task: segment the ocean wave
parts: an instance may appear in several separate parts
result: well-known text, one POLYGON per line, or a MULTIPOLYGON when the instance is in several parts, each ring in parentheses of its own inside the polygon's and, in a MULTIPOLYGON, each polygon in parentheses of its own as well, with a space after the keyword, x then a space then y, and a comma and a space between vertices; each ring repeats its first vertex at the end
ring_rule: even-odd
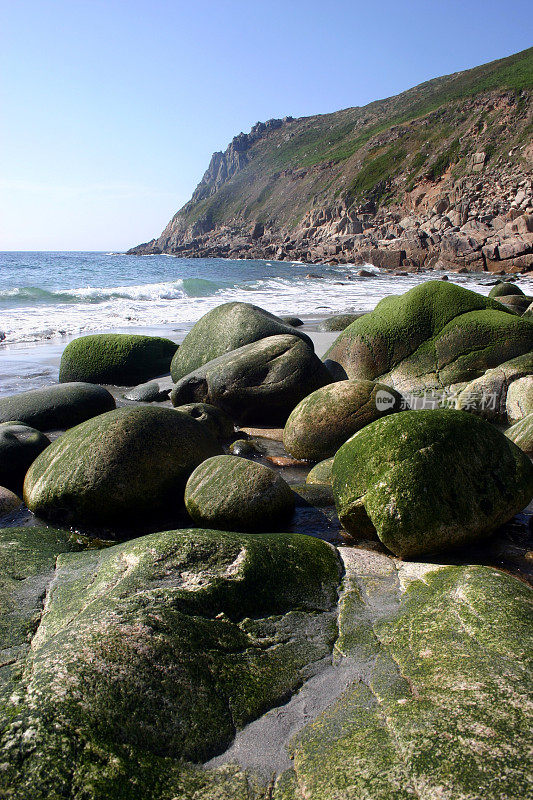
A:
MULTIPOLYGON (((185 331, 204 314, 216 306, 229 301, 251 302, 276 314, 291 314, 311 318, 330 313, 350 311, 370 311, 384 296, 402 293, 428 279, 428 275, 393 276, 377 270, 374 278, 359 278, 355 268, 343 268, 323 276, 266 277, 232 284, 198 278, 186 278, 170 282, 110 287, 89 287, 56 292, 28 287, 1 292, 0 333, 4 334, 2 346, 20 342, 29 342, 101 331, 124 329, 170 328, 176 331, 185 331)), ((485 294, 490 290, 485 277, 453 276, 454 281, 485 294)), ((533 291, 533 281, 521 280, 524 291, 533 291)))

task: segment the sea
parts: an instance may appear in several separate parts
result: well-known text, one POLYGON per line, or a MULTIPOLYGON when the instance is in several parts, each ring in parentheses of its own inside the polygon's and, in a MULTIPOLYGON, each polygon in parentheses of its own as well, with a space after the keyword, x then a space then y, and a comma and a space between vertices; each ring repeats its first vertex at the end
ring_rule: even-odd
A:
MULTIPOLYGON (((402 293, 435 275, 423 274, 396 276, 368 265, 374 277, 359 277, 360 266, 348 265, 330 266, 283 261, 180 258, 164 255, 138 257, 109 252, 0 252, 0 395, 47 385, 57 380, 58 361, 63 348, 72 338, 95 332, 142 332, 168 336, 178 342, 201 316, 214 307, 228 301, 251 302, 279 315, 297 315, 310 324, 332 313, 370 311, 385 295, 402 293)), ((450 280, 485 294, 491 289, 488 275, 459 275, 451 273, 450 280)), ((528 294, 533 293, 533 279, 520 279, 519 283, 528 294)))

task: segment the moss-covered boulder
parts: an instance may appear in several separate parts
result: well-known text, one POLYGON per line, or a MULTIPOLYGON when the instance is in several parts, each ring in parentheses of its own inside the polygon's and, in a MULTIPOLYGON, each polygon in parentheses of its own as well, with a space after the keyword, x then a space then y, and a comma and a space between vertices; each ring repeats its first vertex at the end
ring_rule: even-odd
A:
POLYGON ((348 380, 336 382, 315 391, 303 399, 290 414, 284 429, 283 439, 286 450, 296 458, 319 461, 333 456, 341 445, 356 432, 374 420, 401 409, 402 398, 396 391, 382 384, 364 380, 348 380))
POLYGON ((505 435, 512 441, 522 450, 529 455, 533 455, 533 413, 531 413, 521 419, 505 431, 505 435))
POLYGON ((0 485, 12 489, 19 490, 29 467, 38 455, 50 444, 50 440, 42 433, 34 428, 17 422, 0 423, 0 485))
POLYGON ((309 472, 306 478, 306 483, 311 484, 316 484, 331 485, 332 481, 332 476, 333 458, 328 458, 315 465, 309 472))
POLYGON ((338 450, 333 463, 333 490, 341 523, 352 536, 363 538, 376 535, 389 550, 400 557, 410 557, 427 552, 440 551, 488 536, 526 506, 533 496, 533 465, 520 449, 489 423, 469 413, 450 410, 406 411, 380 419, 360 431, 338 450))
POLYGON ((69 343, 62 354, 59 375, 59 382, 80 381, 99 384, 112 384, 132 386, 169 372, 172 359, 179 345, 166 338, 128 334, 96 334, 78 338, 69 343))
POLYGON ((167 518, 175 507, 182 505, 184 485, 190 474, 203 460, 221 452, 221 448, 206 427, 189 416, 168 408, 143 406, 120 408, 86 422, 70 430, 48 447, 33 463, 26 475, 24 486, 24 498, 28 508, 43 518, 79 526, 121 527, 126 524, 167 518))
POLYGON ((354 800, 360 798, 375 800, 437 800, 520 800, 529 789, 531 757, 528 751, 532 718, 529 700, 531 681, 531 629, 532 591, 525 583, 490 567, 402 563, 368 551, 343 548, 345 573, 339 611, 339 637, 335 647, 337 671, 344 671, 344 686, 323 710, 290 740, 291 768, 279 780, 279 800, 354 800))
POLYGON ((279 318, 283 323, 292 327, 301 327, 304 323, 299 317, 290 315, 288 316, 280 316, 279 318))
POLYGON ((291 411, 303 397, 321 386, 331 382, 330 374, 311 348, 301 339, 293 335, 282 335, 268 337, 244 346, 210 362, 178 381, 171 393, 171 400, 174 406, 197 402, 209 403, 223 409, 236 421, 270 422, 284 422, 291 411))
POLYGON ((482 376, 469 383, 455 396, 451 397, 451 401, 458 410, 465 410, 477 414, 494 423, 504 425, 508 423, 507 404, 508 391, 515 381, 533 374, 533 350, 525 354, 486 371, 482 376))
POLYGON ((343 314, 339 314, 328 317, 320 321, 318 328, 320 331, 327 332, 339 332, 344 330, 356 320, 363 316, 363 313, 347 313, 343 314))
POLYGON ((0 517, 11 513, 19 508, 22 504, 22 500, 13 492, 9 489, 3 486, 0 486, 0 517))
POLYGON ((524 296, 524 293, 521 288, 513 283, 509 282, 498 282, 489 292, 489 297, 493 298, 497 298, 507 296, 524 296))
MULTIPOLYGON (((194 765, 226 749, 239 729, 288 698, 330 653, 336 636, 336 605, 341 563, 335 550, 323 541, 299 535, 248 536, 217 531, 180 530, 157 533, 95 552, 58 554, 62 545, 34 552, 35 568, 25 553, 24 567, 8 586, 9 616, 4 618, 4 654, 19 646, 23 669, 2 668, 11 675, 0 708, 1 754, 0 793, 15 800, 60 798, 176 800, 250 797, 253 775, 236 790, 233 769, 205 772, 194 765), (34 592, 21 609, 14 606, 21 593, 34 592), (31 572, 35 580, 23 580, 31 572)), ((17 552, 16 540, 1 556, 17 552)), ((265 797, 266 788, 257 782, 258 791, 265 797)))
POLYGON ((312 342, 307 335, 297 330, 291 325, 283 323, 281 319, 258 307, 248 303, 230 302, 219 306, 204 315, 193 327, 186 336, 172 361, 171 372, 173 380, 177 381, 211 361, 224 354, 267 337, 289 334, 299 337, 312 348, 312 342))
POLYGON ((230 530, 240 530, 252 533, 261 530, 274 529, 290 517, 294 509, 294 494, 288 485, 278 473, 266 466, 240 457, 229 455, 221 455, 206 460, 191 474, 185 489, 185 506, 192 519, 201 526, 230 530))
POLYGON ((495 300, 444 281, 428 281, 399 296, 387 297, 378 304, 375 310, 350 325, 337 339, 324 357, 340 362, 350 378, 378 380, 401 391, 417 393, 429 389, 440 389, 480 377, 487 370, 533 349, 533 320, 518 316, 495 300))
POLYGON ((40 431, 58 430, 71 427, 115 408, 115 401, 112 395, 103 387, 81 382, 73 382, 32 390, 0 398, 0 423, 16 421, 33 427, 40 431))
POLYGON ((508 422, 512 425, 532 413, 533 413, 533 374, 529 374, 514 381, 509 387, 506 398, 506 410, 508 422))
POLYGON ((206 403, 197 402, 175 407, 177 411, 187 414, 206 426, 215 437, 219 439, 227 439, 233 436, 235 430, 233 421, 229 415, 220 408, 206 403))

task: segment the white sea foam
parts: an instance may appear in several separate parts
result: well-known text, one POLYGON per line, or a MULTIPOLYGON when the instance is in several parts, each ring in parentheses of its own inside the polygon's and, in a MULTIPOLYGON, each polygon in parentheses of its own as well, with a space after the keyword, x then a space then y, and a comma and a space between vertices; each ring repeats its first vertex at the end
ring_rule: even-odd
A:
MULTIPOLYGON (((29 294, 25 303, 24 293, 31 290, 7 290, 2 295, 20 300, 14 307, 3 307, 0 316, 0 332, 5 335, 4 343, 31 342, 58 337, 121 328, 148 328, 171 326, 184 331, 209 310, 222 303, 230 301, 251 302, 277 314, 294 314, 312 318, 335 312, 371 310, 382 297, 391 294, 400 294, 428 279, 428 275, 393 276, 375 269, 376 278, 358 278, 355 268, 343 267, 323 278, 266 278, 225 287, 203 279, 180 279, 169 282, 109 287, 83 287, 47 293, 42 296, 29 294)), ((453 276, 453 281, 486 294, 491 287, 483 285, 488 276, 480 274, 479 278, 469 276, 453 276)), ((533 280, 521 280, 520 285, 526 293, 533 293, 533 280)))

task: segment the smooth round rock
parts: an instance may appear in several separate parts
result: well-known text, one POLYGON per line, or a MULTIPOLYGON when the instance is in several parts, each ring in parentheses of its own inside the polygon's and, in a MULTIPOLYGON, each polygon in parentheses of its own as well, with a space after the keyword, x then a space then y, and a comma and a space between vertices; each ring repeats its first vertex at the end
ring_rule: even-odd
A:
POLYGON ((306 478, 306 484, 331 485, 332 479, 333 458, 328 458, 315 465, 309 472, 306 478))
POLYGON ((488 296, 492 298, 496 298, 513 295, 519 296, 517 295, 523 296, 524 292, 516 285, 512 283, 508 282, 498 282, 489 292, 488 296))
POLYGON ((151 381, 136 386, 124 394, 124 398, 136 402, 161 402, 167 400, 171 391, 170 387, 162 389, 157 381, 151 381))
POLYGON ((304 322, 298 317, 294 316, 282 316, 278 318, 283 322, 283 323, 292 327, 299 327, 303 326, 304 322))
POLYGON ((260 423, 285 422, 289 414, 301 399, 319 387, 331 382, 330 374, 306 342, 294 335, 278 335, 265 338, 242 347, 215 359, 179 381, 171 392, 171 400, 174 406, 195 402, 209 403, 223 409, 235 420, 260 423))
POLYGON ((340 522, 353 537, 363 539, 376 536, 394 554, 401 557, 415 557, 425 553, 449 549, 490 535, 529 503, 533 495, 533 465, 521 450, 491 424, 473 414, 450 410, 406 411, 377 420, 358 432, 338 450, 333 463, 333 490, 340 522))
POLYGON ((62 354, 59 375, 59 382, 80 381, 101 384, 111 384, 133 386, 169 372, 172 359, 179 345, 165 338, 130 334, 96 334, 78 338, 69 343, 62 354))
POLYGON ((17 495, 7 488, 3 486, 0 486, 0 516, 7 515, 18 509, 22 504, 22 500, 17 495))
POLYGON ((75 382, 50 386, 0 398, 0 422, 17 421, 43 431, 55 430, 69 428, 91 418, 116 408, 113 396, 104 388, 89 383, 75 382))
POLYGON ((231 443, 229 449, 230 453, 235 456, 251 458, 260 456, 264 453, 257 443, 249 439, 238 439, 231 443))
POLYGON ((21 485, 28 468, 38 455, 50 444, 50 440, 42 433, 36 429, 18 422, 0 423, 0 486, 5 486, 10 489, 18 489, 21 485))
POLYGON ((533 413, 533 375, 527 375, 512 382, 508 389, 506 399, 506 409, 508 422, 512 425, 532 413, 533 413))
POLYGON ((289 334, 299 337, 312 348, 312 342, 307 335, 294 329, 293 325, 286 325, 279 318, 260 308, 249 303, 231 302, 217 307, 206 314, 196 323, 186 336, 172 360, 171 375, 175 382, 216 358, 246 345, 268 337, 289 334))
POLYGON ((206 426, 211 433, 218 439, 227 439, 233 436, 235 430, 233 421, 230 416, 221 409, 209 404, 198 402, 177 406, 175 410, 189 415, 196 420, 206 426))
POLYGON ((318 328, 320 331, 329 332, 339 332, 345 330, 351 323, 365 315, 362 313, 348 313, 344 314, 334 315, 323 320, 319 323, 318 328))
POLYGON ((31 465, 24 483, 24 499, 29 509, 43 518, 76 525, 119 526, 144 520, 152 522, 168 516, 176 506, 181 504, 184 485, 191 472, 204 460, 221 452, 221 448, 206 427, 189 416, 168 408, 143 406, 120 408, 86 422, 70 430, 48 447, 31 465))
POLYGON ((529 297, 518 295, 505 295, 498 298, 499 302, 520 315, 523 315, 528 309, 532 299, 529 297))
POLYGON ((340 446, 359 430, 380 417, 400 410, 403 398, 393 389, 381 384, 363 380, 347 380, 336 382, 315 391, 302 400, 291 413, 284 428, 283 440, 286 450, 297 458, 315 461, 321 461, 334 455, 340 446))
POLYGON ((287 483, 273 470, 261 464, 234 456, 222 455, 204 461, 191 475, 185 488, 185 504, 188 512, 194 521, 203 526, 210 526, 222 529, 232 529, 253 532, 270 528, 289 518, 294 510, 294 495, 287 483))

